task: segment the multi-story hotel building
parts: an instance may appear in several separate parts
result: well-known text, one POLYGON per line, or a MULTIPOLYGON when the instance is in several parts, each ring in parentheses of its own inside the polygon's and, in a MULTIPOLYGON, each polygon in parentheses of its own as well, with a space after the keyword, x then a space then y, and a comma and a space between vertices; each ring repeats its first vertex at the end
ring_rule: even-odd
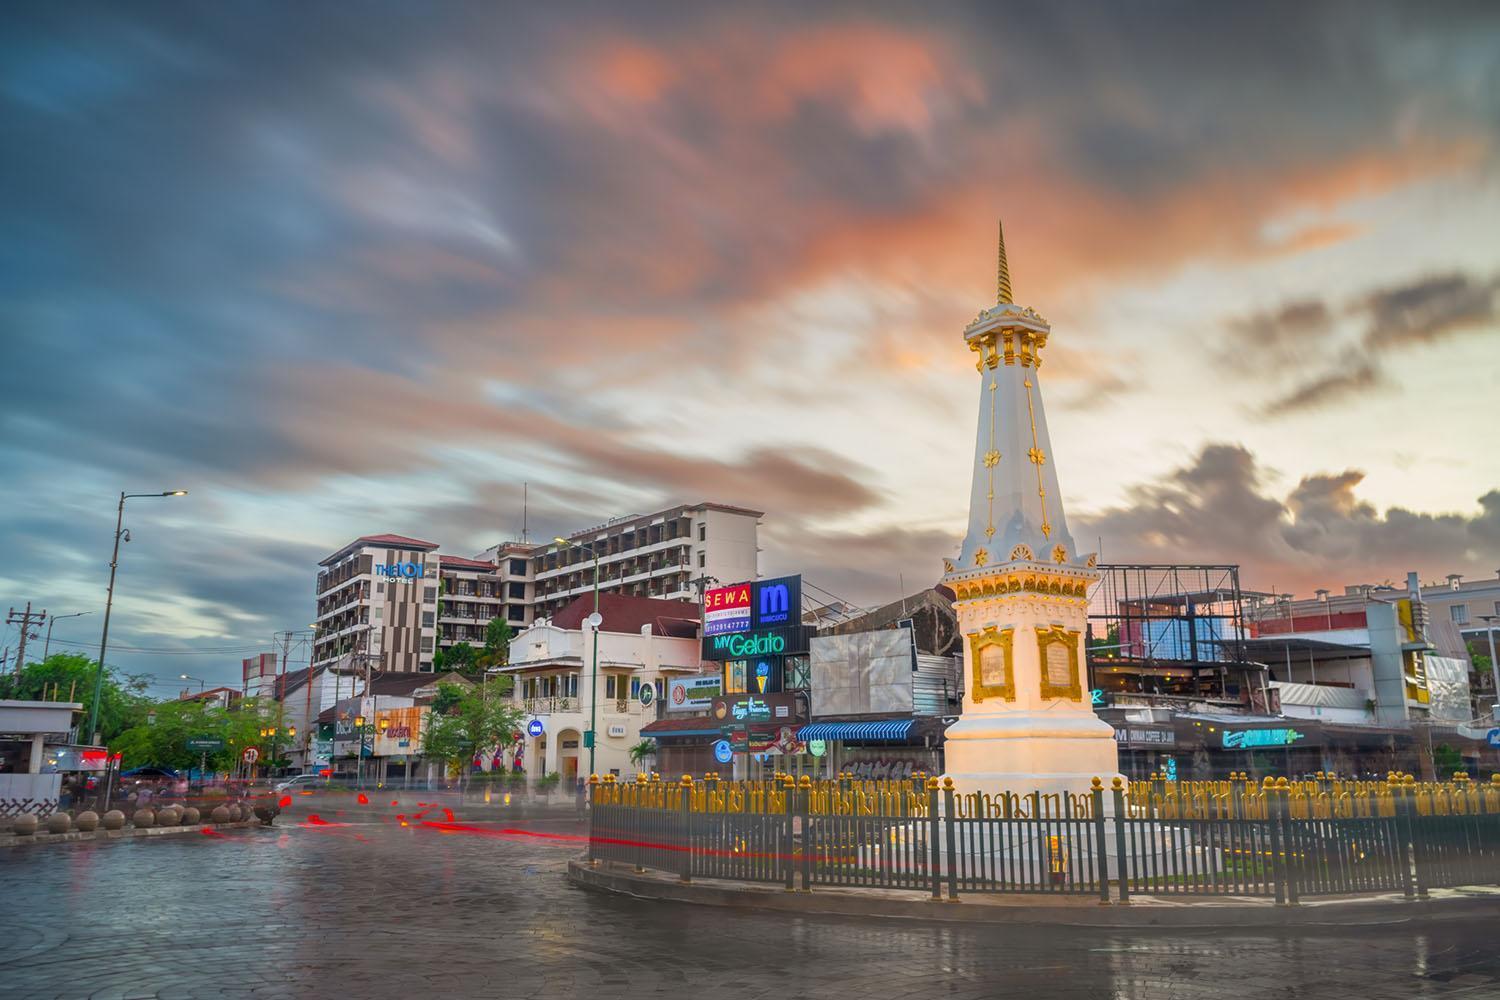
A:
POLYGON ((600 591, 671 600, 700 600, 704 587, 756 579, 758 564, 757 530, 762 511, 705 502, 694 506, 681 505, 651 514, 622 517, 567 536, 567 546, 553 542, 539 548, 531 557, 534 580, 534 616, 538 618, 555 613, 573 599, 594 589, 593 562, 598 557, 600 591))
POLYGON ((435 651, 438 574, 437 543, 394 534, 361 536, 321 561, 316 584, 316 610, 313 667, 334 665, 387 672, 430 672, 435 651))
POLYGON ((501 617, 519 631, 594 589, 594 556, 598 555, 600 592, 666 599, 698 600, 704 587, 757 578, 759 511, 706 502, 620 518, 566 536, 569 544, 508 542, 493 546, 472 558, 436 554, 439 544, 396 534, 363 535, 321 561, 316 587, 317 603, 313 666, 386 672, 431 672, 435 652, 461 642, 482 646, 489 621, 501 617))

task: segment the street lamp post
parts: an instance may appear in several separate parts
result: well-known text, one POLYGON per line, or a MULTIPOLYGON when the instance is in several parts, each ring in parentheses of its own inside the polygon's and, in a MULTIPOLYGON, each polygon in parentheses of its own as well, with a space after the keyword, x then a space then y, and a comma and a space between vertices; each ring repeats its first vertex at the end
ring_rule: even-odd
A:
POLYGON ((587 741, 589 753, 589 771, 591 775, 595 773, 596 747, 597 742, 596 719, 598 692, 598 654, 599 628, 602 622, 599 610, 599 558, 596 549, 587 543, 573 542, 556 535, 554 539, 563 549, 575 546, 585 549, 592 558, 593 568, 593 585, 594 611, 589 621, 593 630, 592 643, 590 695, 590 720, 587 741))
POLYGON ((49 620, 44 646, 43 663, 47 659, 50 649, 50 637, 53 626, 57 620, 83 616, 91 614, 94 612, 88 611, 64 615, 53 615, 49 620))
POLYGON ((197 681, 201 687, 199 693, 200 695, 204 692, 205 686, 205 682, 201 679, 184 674, 179 675, 180 679, 193 681, 197 681))
POLYGON ((101 639, 101 643, 89 724, 89 732, 92 744, 97 745, 99 741, 98 718, 109 626, 119 553, 119 547, 123 536, 128 541, 128 531, 123 528, 123 511, 126 499, 134 498, 185 496, 186 490, 170 490, 158 493, 120 494, 117 512, 117 523, 114 539, 106 604, 101 639))
POLYGON ((1500 615, 1479 616, 1481 620, 1485 622, 1489 650, 1495 708, 1492 708, 1492 717, 1500 722, 1500 665, 1496 662, 1495 623, 1500 620, 1500 615))

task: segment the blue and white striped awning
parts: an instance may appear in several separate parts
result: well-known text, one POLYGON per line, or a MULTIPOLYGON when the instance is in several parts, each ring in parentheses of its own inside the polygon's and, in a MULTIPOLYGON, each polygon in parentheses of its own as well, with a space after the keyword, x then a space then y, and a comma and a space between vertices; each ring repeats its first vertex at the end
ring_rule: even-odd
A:
POLYGON ((803 741, 816 740, 853 742, 879 740, 901 740, 906 738, 914 723, 912 719, 868 722, 836 722, 814 723, 803 726, 798 732, 798 739, 803 741))

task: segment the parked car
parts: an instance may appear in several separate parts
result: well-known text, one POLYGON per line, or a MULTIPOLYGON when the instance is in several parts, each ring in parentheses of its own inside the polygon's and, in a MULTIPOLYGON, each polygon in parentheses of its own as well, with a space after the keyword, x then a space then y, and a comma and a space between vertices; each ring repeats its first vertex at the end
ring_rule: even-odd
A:
POLYGON ((279 782, 274 786, 277 793, 284 793, 328 787, 351 787, 355 782, 356 776, 353 772, 305 773, 279 782))

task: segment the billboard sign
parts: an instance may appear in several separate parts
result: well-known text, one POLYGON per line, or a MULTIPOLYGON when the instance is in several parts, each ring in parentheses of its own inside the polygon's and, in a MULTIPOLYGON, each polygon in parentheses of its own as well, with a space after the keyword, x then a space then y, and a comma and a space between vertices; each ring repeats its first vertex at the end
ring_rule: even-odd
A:
POLYGON ((743 726, 750 724, 782 724, 800 722, 806 719, 805 696, 795 693, 774 693, 765 695, 744 694, 723 696, 713 699, 711 715, 725 725, 743 726))
POLYGON ((666 707, 669 712, 700 711, 710 708, 714 699, 722 693, 722 678, 718 674, 692 677, 673 678, 668 681, 666 707))
POLYGON ((702 659, 713 661, 736 660, 808 653, 811 636, 814 632, 813 627, 796 625, 788 628, 757 629, 726 634, 705 635, 702 642, 702 659))
POLYGON ((752 611, 752 584, 740 583, 731 586, 709 590, 704 594, 704 634, 708 636, 725 634, 743 631, 750 627, 752 611))
POLYGON ((799 575, 753 582, 752 586, 753 628, 785 628, 801 623, 801 579, 799 575))

